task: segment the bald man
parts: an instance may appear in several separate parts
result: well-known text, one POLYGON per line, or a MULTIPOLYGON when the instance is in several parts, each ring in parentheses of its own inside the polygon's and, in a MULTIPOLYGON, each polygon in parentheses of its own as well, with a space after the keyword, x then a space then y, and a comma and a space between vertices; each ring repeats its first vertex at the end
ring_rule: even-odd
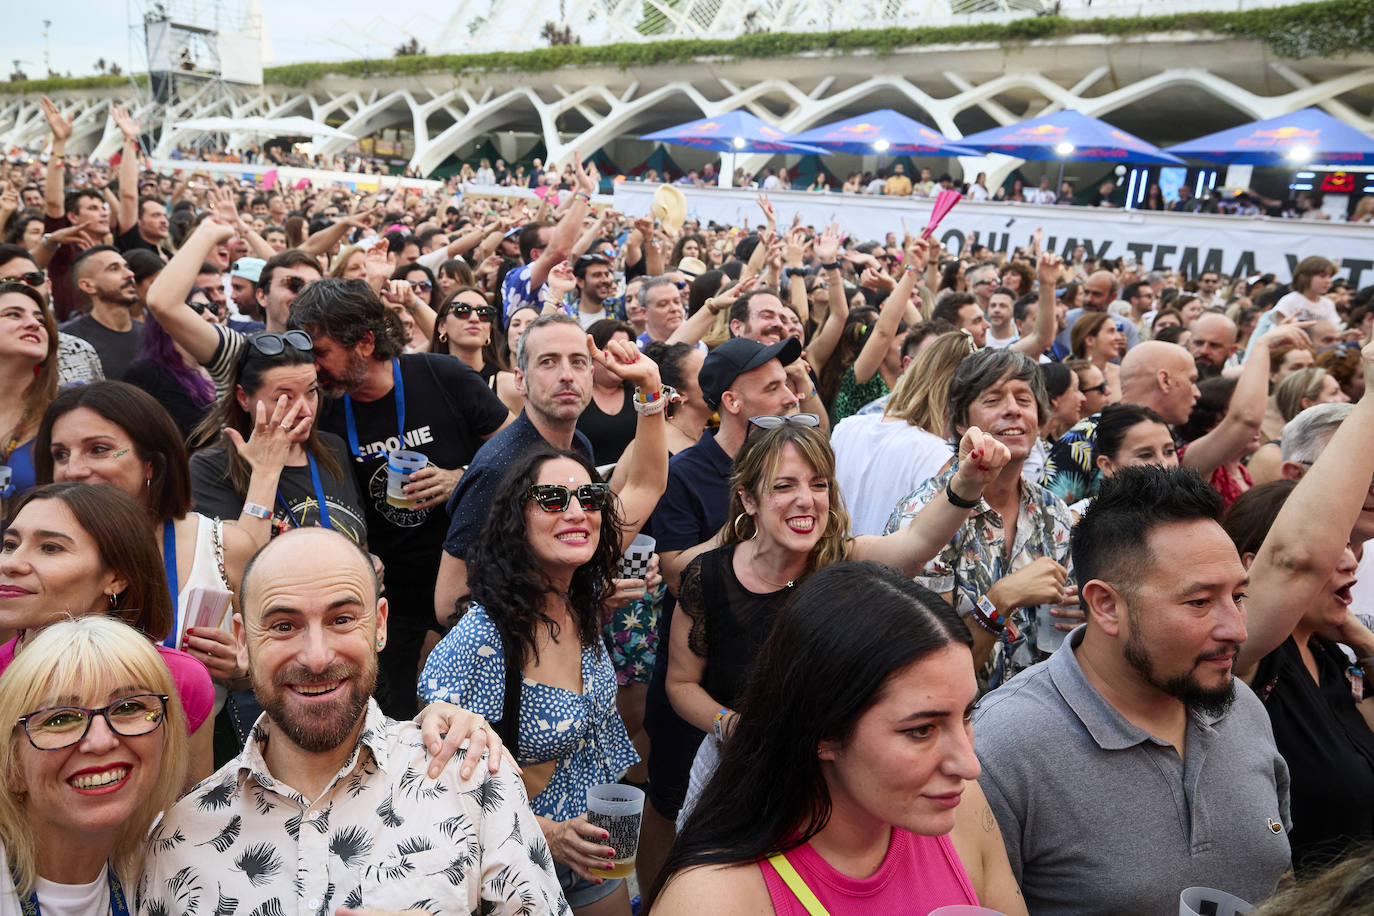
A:
MULTIPOLYGON (((254 690, 265 712, 241 754, 173 805, 152 838, 150 859, 137 895, 140 914, 186 912, 186 894, 215 895, 234 912, 351 914, 353 909, 463 913, 562 912, 565 906, 548 848, 513 767, 476 766, 476 756, 435 771, 416 723, 387 720, 371 696, 386 639, 387 607, 368 556, 337 531, 312 527, 290 530, 269 543, 249 562, 241 583, 242 614, 234 617, 235 634, 247 656, 254 690)), ((468 734, 467 725, 454 723, 450 733, 468 734)), ((476 732, 485 737, 486 724, 477 716, 476 732)))
MULTIPOLYGON (((1114 275, 1107 271, 1096 271, 1085 280, 1081 289, 1081 307, 1070 310, 1066 319, 1066 328, 1056 339, 1056 343, 1066 352, 1072 349, 1069 338, 1070 330, 1078 319, 1088 312, 1105 312, 1115 299, 1116 289, 1116 281, 1114 275)), ((1122 331, 1126 338, 1128 351, 1139 343, 1139 332, 1134 323, 1120 316, 1113 315, 1112 319, 1122 331)))
POLYGON ((1220 375, 1231 356, 1237 350, 1238 329, 1235 323, 1225 315, 1215 312, 1206 312, 1194 322, 1188 347, 1200 376, 1205 378, 1220 375))

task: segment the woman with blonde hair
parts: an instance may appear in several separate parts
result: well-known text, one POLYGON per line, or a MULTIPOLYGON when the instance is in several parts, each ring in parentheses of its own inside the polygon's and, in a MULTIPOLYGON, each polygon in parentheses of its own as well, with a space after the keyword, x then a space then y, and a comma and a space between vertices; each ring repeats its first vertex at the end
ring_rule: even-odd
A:
POLYGON ((842 560, 873 561, 893 568, 905 576, 915 576, 948 543, 969 514, 954 501, 974 503, 1011 457, 1005 445, 971 426, 959 444, 960 466, 950 483, 951 499, 933 499, 908 526, 885 536, 851 536, 845 502, 835 481, 835 457, 813 414, 784 417, 752 417, 752 431, 736 457, 731 475, 729 519, 716 538, 720 546, 698 555, 683 571, 673 614, 666 691, 676 713, 707 735, 697 753, 679 823, 688 817, 696 797, 714 769, 720 745, 728 736, 749 670, 781 607, 791 599, 793 587, 820 569, 842 560))
POLYGON ((168 671, 151 642, 126 624, 98 615, 60 621, 29 639, 0 678, 0 721, 15 723, 7 741, 0 743, 0 766, 7 775, 0 790, 0 839, 13 886, 0 894, 0 911, 74 916, 103 910, 107 898, 111 913, 129 913, 130 888, 138 882, 149 831, 160 813, 175 801, 183 787, 188 755, 187 721, 168 671))
POLYGON ((949 383, 959 363, 971 352, 971 338, 960 332, 946 332, 915 355, 899 379, 883 413, 856 414, 841 421, 832 432, 831 445, 835 455, 836 481, 847 492, 853 532, 857 535, 881 534, 896 503, 940 471, 953 454, 945 435, 949 383))
POLYGON ((347 245, 338 252, 330 266, 328 277, 338 279, 364 279, 366 275, 365 261, 366 253, 366 248, 360 245, 347 245))

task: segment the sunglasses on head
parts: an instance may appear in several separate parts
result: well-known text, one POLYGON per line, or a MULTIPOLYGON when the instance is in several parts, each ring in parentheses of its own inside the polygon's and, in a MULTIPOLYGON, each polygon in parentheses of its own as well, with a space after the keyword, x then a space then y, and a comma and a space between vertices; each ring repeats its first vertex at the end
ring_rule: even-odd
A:
POLYGON ((24 283, 32 287, 38 287, 42 285, 46 278, 46 272, 43 270, 38 270, 17 275, 11 279, 24 283))
POLYGON ((585 484, 574 488, 556 484, 532 485, 526 493, 524 499, 532 501, 544 512, 562 512, 567 510, 574 495, 584 511, 598 511, 604 508, 609 498, 610 488, 606 483, 585 484))
POLYGON ((475 312, 480 320, 490 320, 495 314, 495 308, 487 305, 479 306, 475 306, 463 303, 458 303, 453 306, 450 313, 460 319, 466 319, 475 312))
POLYGON ((313 340, 307 332, 300 330, 291 330, 284 333, 262 332, 253 335, 248 338, 248 342, 263 356, 276 356, 284 352, 285 346, 289 345, 299 351, 307 352, 313 350, 313 340))
POLYGON ((752 426, 759 429, 772 429, 788 423, 815 428, 819 427, 820 419, 817 414, 807 413, 800 413, 787 416, 765 415, 751 417, 748 422, 752 426))

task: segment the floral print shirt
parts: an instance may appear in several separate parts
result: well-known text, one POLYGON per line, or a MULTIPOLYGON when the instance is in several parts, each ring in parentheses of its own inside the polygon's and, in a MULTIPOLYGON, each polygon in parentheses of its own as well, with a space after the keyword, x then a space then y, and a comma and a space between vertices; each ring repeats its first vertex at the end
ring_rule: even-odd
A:
POLYGON ((1099 415, 1095 414, 1080 421, 1068 430, 1052 447, 1045 465, 1042 480, 1051 493, 1070 505, 1095 494, 1098 482, 1098 473, 1094 460, 1094 451, 1099 415))
MULTIPOLYGON (((535 813, 561 822, 585 814, 587 788, 616 781, 640 760, 616 707, 617 681, 611 660, 602 642, 582 648, 583 692, 577 693, 524 678, 521 685, 517 748, 511 748, 521 766, 556 760, 550 783, 529 801, 535 813)), ((462 706, 495 722, 501 719, 504 705, 506 660, 501 635, 483 607, 475 603, 431 653, 419 681, 419 695, 427 702, 442 700, 462 706)))
POLYGON ((402 911, 414 908, 437 914, 561 914, 570 912, 559 885, 548 846, 528 805, 521 780, 508 765, 494 776, 481 764, 467 781, 458 777, 462 750, 435 781, 426 776, 429 759, 416 724, 389 720, 370 699, 359 744, 322 794, 313 802, 269 773, 262 754, 274 728, 265 714, 241 754, 174 804, 150 834, 148 861, 136 895, 140 916, 331 916, 339 906, 402 911))
MULTIPOLYGON (((1072 571, 1069 545, 1072 518, 1064 502, 1040 485, 1020 479, 1021 500, 1014 542, 1007 551, 1002 517, 982 498, 948 545, 931 561, 914 581, 942 595, 958 589, 954 601, 956 610, 966 617, 997 580, 1046 555, 1072 571)), ((1035 607, 1017 607, 1011 616, 1021 636, 1013 641, 1004 631, 979 679, 990 689, 995 688, 1015 673, 1046 657, 1037 648, 1035 607)), ((927 482, 896 505, 884 533, 891 533, 909 525, 925 504, 943 492, 957 469, 957 464, 927 482)))

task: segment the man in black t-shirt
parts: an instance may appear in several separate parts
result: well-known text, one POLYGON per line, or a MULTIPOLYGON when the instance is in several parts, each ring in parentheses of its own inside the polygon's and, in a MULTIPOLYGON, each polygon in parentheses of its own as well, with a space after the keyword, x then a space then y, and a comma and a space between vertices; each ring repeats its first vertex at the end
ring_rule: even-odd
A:
POLYGON ((73 263, 71 273, 78 291, 89 298, 91 305, 90 312, 60 326, 64 332, 87 341, 97 350, 107 379, 120 379, 138 353, 144 328, 142 322, 133 320, 131 310, 139 301, 133 273, 120 253, 113 246, 96 246, 82 253, 73 263))
POLYGON ((291 304, 290 325, 312 334, 319 383, 333 399, 320 407, 319 428, 343 437, 352 456, 351 462, 365 508, 370 550, 385 563, 385 586, 392 610, 387 648, 382 655, 378 699, 387 714, 400 720, 417 714, 416 685, 421 648, 427 631, 436 625, 431 613, 441 547, 449 524, 442 508, 480 445, 513 419, 502 403, 476 372, 454 357, 437 354, 404 354, 399 322, 364 281, 324 279, 307 286, 291 304), (386 455, 395 448, 421 452, 430 464, 412 474, 404 492, 416 502, 410 509, 390 504, 386 494, 386 455))
POLYGON ((134 226, 117 237, 116 244, 119 249, 126 252, 136 248, 146 249, 165 257, 162 247, 169 234, 169 222, 165 206, 157 199, 144 197, 138 200, 138 218, 134 226))

